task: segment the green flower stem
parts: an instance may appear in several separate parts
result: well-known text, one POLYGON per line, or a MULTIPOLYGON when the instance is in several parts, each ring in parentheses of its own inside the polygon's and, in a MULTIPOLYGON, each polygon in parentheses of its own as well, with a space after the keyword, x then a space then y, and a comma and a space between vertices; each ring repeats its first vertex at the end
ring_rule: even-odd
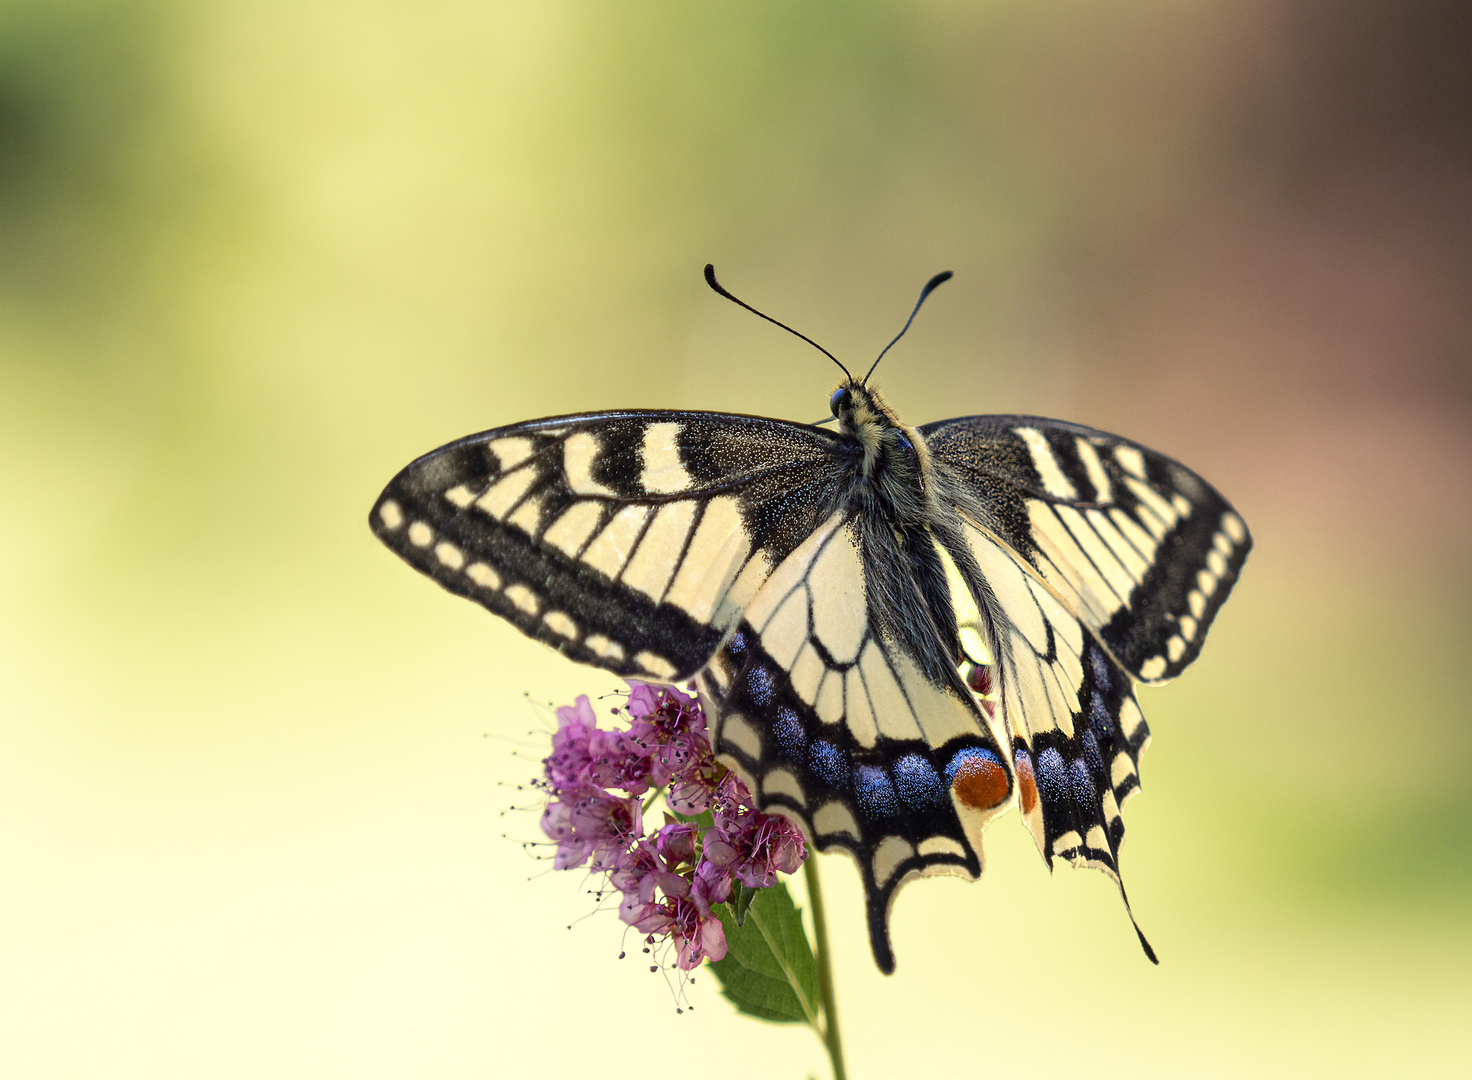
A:
POLYGON ((811 852, 805 862, 805 881, 814 924, 815 950, 824 1020, 823 1029, 820 1033, 831 1061, 834 1080, 847 1080, 840 1034, 825 912, 817 867, 817 852, 811 852))

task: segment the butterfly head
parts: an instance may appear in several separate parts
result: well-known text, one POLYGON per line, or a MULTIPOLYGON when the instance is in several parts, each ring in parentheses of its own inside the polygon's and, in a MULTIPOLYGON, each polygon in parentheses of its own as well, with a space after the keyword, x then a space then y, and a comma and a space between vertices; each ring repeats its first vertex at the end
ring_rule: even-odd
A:
POLYGON ((897 416, 876 390, 848 377, 831 394, 830 408, 841 432, 854 440, 863 452, 862 472, 866 476, 900 473, 917 478, 923 471, 924 444, 918 433, 902 424, 897 416))
POLYGON ((864 433, 876 425, 883 425, 887 420, 891 425, 897 423, 887 405, 883 403, 877 392, 868 388, 855 379, 845 378, 834 390, 830 399, 830 410, 844 432, 859 437, 861 441, 867 441, 864 433))

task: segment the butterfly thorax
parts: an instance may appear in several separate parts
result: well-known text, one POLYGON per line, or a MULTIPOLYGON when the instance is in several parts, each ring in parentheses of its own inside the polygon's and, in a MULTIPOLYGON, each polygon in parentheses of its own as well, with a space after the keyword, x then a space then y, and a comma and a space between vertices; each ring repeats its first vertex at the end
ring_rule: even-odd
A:
POLYGON ((851 439, 856 448, 861 485, 877 501, 885 516, 899 532, 922 528, 930 517, 931 465, 929 452, 918 430, 903 424, 877 391, 851 379, 843 382, 832 392, 831 407, 842 434, 851 439))

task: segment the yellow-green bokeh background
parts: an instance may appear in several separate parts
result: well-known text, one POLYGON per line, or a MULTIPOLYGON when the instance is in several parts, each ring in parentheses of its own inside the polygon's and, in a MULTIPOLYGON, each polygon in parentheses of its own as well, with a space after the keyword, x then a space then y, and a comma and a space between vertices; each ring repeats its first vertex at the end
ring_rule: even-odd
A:
POLYGON ((0 1072, 9 1077, 560 1077, 640 1071, 800 1077, 825 1070, 811 1035, 736 1018, 703 977, 679 1016, 664 980, 617 956, 622 927, 592 908, 576 875, 548 874, 513 841, 537 834, 516 784, 534 773, 548 715, 528 704, 611 688, 413 574, 370 538, 364 516, 381 485, 411 457, 465 433, 544 414, 621 406, 716 408, 806 419, 822 416, 834 371, 817 353, 709 294, 698 273, 709 259, 735 291, 860 362, 889 338, 929 273, 956 270, 877 380, 911 421, 986 410, 1048 413, 1130 435, 1181 458, 1223 488, 1253 527, 1258 546, 1200 664, 1175 686, 1141 694, 1154 733, 1123 863, 1138 914, 1164 961, 1146 964, 1106 879, 1062 867, 1050 878, 1015 818, 992 827, 982 882, 921 882, 896 904, 897 975, 880 978, 867 956, 856 876, 841 858, 825 860, 852 1076, 1394 1075, 1464 1070, 1472 983, 1472 741, 1467 701, 1472 485, 1472 155, 1465 8, 1303 0, 778 3, 6 0, 0 7, 0 1072))

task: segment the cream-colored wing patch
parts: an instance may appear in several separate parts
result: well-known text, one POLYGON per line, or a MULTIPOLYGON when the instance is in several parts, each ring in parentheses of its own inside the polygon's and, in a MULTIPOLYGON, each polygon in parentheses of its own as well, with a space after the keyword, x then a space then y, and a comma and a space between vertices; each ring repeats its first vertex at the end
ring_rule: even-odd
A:
POLYGON ((684 425, 678 422, 662 422, 649 424, 645 429, 643 443, 643 466, 640 481, 645 490, 655 494, 675 494, 688 491, 693 487, 693 481, 681 457, 678 440, 684 425))
POLYGON ((569 556, 576 556, 582 549, 597 527, 603 512, 600 504, 590 501, 578 501, 568 508, 547 528, 542 537, 543 542, 549 544, 569 556))
POLYGON ((535 449, 535 445, 531 439, 523 436, 507 436, 492 441, 486 446, 498 461, 501 472, 505 473, 519 466, 531 456, 535 449))
POLYGON ((1097 625, 1107 622, 1114 612, 1123 607, 1138 580, 1102 540, 1090 520, 1072 507, 1033 499, 1028 501, 1032 538, 1040 554, 1039 569, 1049 585, 1069 598, 1097 625))
POLYGON ((865 606, 864 577, 853 530, 845 528, 838 542, 828 543, 815 560, 809 577, 814 637, 837 663, 852 663, 857 658, 867 630, 865 606))
MULTIPOLYGON (((697 620, 722 627, 728 626, 740 609, 737 605, 723 605, 744 566, 749 566, 750 540, 737 501, 729 496, 717 496, 704 504, 700 519, 665 597, 666 601, 683 609, 697 620)), ((757 564, 759 570, 765 562, 757 564)))
POLYGON ((1014 430, 1024 443, 1032 459, 1033 465, 1047 492, 1056 498, 1072 500, 1078 497, 1077 490, 1064 472, 1057 458, 1044 435, 1033 427, 1019 427, 1014 430))
MULTIPOLYGON (((957 737, 981 735, 984 725, 975 707, 951 688, 931 683, 902 649, 881 638, 869 624, 857 527, 836 514, 779 566, 746 609, 745 620, 757 635, 766 654, 786 675, 797 696, 812 707, 823 724, 842 724, 860 748, 871 749, 883 739, 924 741, 938 747, 957 737)), ((961 610, 979 624, 980 618, 974 601, 961 610)), ((1031 627, 1042 641, 1047 631, 1040 617, 1031 627)), ((959 573, 943 552, 951 573, 959 582, 959 573)))
POLYGON ((511 473, 494 483, 490 487, 476 502, 476 506, 496 519, 502 519, 525 495, 537 478, 537 472, 531 468, 525 468, 511 473))
POLYGON ((671 580, 682 555, 695 515, 695 504, 691 501, 678 501, 658 507, 637 548, 624 570, 620 581, 657 601, 662 597, 671 580))
POLYGON ((1043 731, 1059 730, 1067 737, 1073 737, 1072 713, 1076 711, 1082 680, 1082 631, 1075 616, 1047 589, 1032 579, 1002 545, 979 529, 966 526, 967 541, 998 601, 998 633, 1004 641, 998 652, 1004 665, 1001 691, 1004 720, 1012 734, 1024 736, 1043 731))
POLYGON ((597 437, 587 432, 578 432, 568 437, 564 444, 564 471, 570 491, 578 496, 616 498, 615 492, 592 477, 592 470, 602 445, 597 437))
POLYGON ((1087 438, 1080 436, 1075 439, 1076 449, 1080 460, 1084 466, 1090 483, 1094 489, 1093 501, 1101 504, 1110 502, 1112 498, 1112 485, 1107 471, 1093 443, 1087 438))
POLYGON ((628 561, 641 534, 649 514, 649 507, 634 504, 625 506, 613 516, 583 554, 583 560, 590 566, 611 578, 617 578, 628 561))

